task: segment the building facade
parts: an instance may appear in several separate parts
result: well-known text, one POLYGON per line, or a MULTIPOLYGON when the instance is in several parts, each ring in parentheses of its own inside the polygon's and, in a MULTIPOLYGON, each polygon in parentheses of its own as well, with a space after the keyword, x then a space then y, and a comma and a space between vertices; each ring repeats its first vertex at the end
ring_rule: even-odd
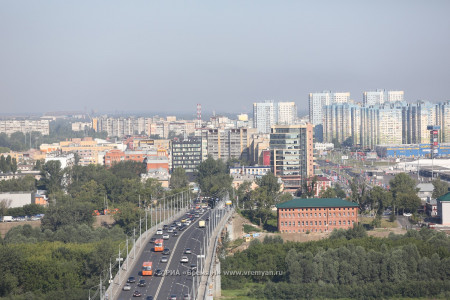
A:
POLYGON ((272 127, 272 131, 270 135, 271 165, 272 171, 274 175, 280 177, 284 184, 285 190, 290 191, 295 191, 301 187, 304 180, 313 175, 314 169, 313 142, 313 130, 314 126, 309 123, 302 125, 277 125, 272 127))
POLYGON ((278 230, 283 233, 296 233, 319 232, 329 232, 335 229, 345 229, 352 228, 354 224, 358 224, 358 204, 338 198, 310 198, 306 199, 297 198, 277 205, 278 230))
POLYGON ((187 174, 193 174, 202 161, 202 139, 199 137, 191 137, 184 140, 174 140, 172 143, 172 173, 175 168, 180 167, 184 169, 187 174))
POLYGON ((6 133, 9 137, 12 133, 17 132, 27 133, 34 132, 39 132, 43 135, 49 135, 49 120, 0 120, 0 133, 6 133))
POLYGON ((404 100, 404 91, 387 91, 382 89, 378 89, 375 91, 369 91, 363 92, 363 105, 366 106, 381 105, 385 103, 386 102, 398 102, 396 101, 403 102, 404 100))

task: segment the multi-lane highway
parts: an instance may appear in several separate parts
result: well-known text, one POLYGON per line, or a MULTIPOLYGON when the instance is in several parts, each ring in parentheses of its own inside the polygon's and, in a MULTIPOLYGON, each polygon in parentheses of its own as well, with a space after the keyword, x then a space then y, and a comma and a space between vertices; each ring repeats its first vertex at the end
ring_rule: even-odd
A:
MULTIPOLYGON (((195 299, 194 295, 197 293, 198 283, 200 276, 191 276, 196 273, 191 271, 194 264, 198 271, 203 267, 205 254, 205 244, 209 235, 213 228, 225 214, 225 210, 222 205, 214 209, 206 209, 186 227, 181 232, 177 227, 178 236, 174 236, 165 229, 164 234, 169 234, 170 238, 164 241, 164 247, 168 247, 170 251, 167 262, 160 262, 163 256, 162 252, 153 252, 153 243, 148 243, 145 247, 142 254, 138 259, 130 275, 135 277, 136 282, 131 284, 131 290, 120 292, 118 299, 136 299, 133 295, 135 291, 139 291, 144 299, 151 295, 155 299, 171 299, 172 294, 178 299, 195 299), (151 261, 153 264, 153 276, 142 276, 141 273, 142 266, 144 261, 151 261), (145 278, 146 282, 146 287, 138 287, 138 281, 145 278), (163 270, 163 276, 154 276, 157 269, 163 270), (180 262, 182 256, 187 256, 189 261, 185 263, 180 262), (206 227, 202 228, 199 227, 199 221, 205 221, 206 227), (191 254, 184 254, 187 247, 191 250, 191 254)), ((155 235, 154 238, 162 238, 162 235, 155 235)), ((188 217, 184 216, 179 221, 188 217)))

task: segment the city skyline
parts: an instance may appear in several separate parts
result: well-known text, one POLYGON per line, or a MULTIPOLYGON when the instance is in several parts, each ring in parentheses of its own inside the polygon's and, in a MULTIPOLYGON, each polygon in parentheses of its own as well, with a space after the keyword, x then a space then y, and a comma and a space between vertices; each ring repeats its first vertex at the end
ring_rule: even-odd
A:
POLYGON ((363 92, 380 89, 405 91, 405 101, 427 100, 435 103, 449 100, 446 83, 450 77, 450 59, 447 54, 450 49, 450 40, 443 38, 449 34, 450 22, 446 15, 450 5, 447 1, 379 1, 375 3, 362 3, 355 1, 297 3, 293 1, 274 3, 268 1, 213 3, 151 3, 136 1, 131 4, 117 1, 79 2, 62 2, 55 1, 29 2, 3 1, 0 5, 0 37, 2 44, 0 51, 0 98, 3 114, 38 113, 53 111, 81 110, 104 112, 142 112, 195 113, 196 104, 201 103, 205 112, 251 113, 253 103, 268 100, 280 102, 295 102, 300 112, 307 112, 308 94, 326 90, 350 93, 353 100, 362 102, 363 92))

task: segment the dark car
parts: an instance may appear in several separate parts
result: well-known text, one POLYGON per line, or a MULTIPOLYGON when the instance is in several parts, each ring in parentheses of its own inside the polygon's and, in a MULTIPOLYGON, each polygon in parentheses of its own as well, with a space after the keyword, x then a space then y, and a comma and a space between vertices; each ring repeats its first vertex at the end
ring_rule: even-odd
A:
POLYGON ((163 276, 163 271, 161 269, 157 269, 155 273, 155 276, 163 276))
POLYGON ((204 220, 209 221, 211 219, 208 217, 204 220))
POLYGON ((185 226, 180 226, 178 230, 181 231, 183 231, 185 228, 185 226))
POLYGON ((166 249, 165 247, 162 253, 164 255, 169 255, 170 253, 170 249, 166 247, 166 249))
POLYGON ((135 277, 132 276, 128 278, 127 283, 135 283, 136 281, 135 277))
POLYGON ((163 228, 163 230, 167 230, 168 229, 168 225, 164 225, 163 228))
POLYGON ((133 293, 133 297, 140 297, 143 295, 138 291, 137 290, 133 293))
POLYGON ((178 232, 176 231, 174 231, 172 235, 174 237, 178 236, 178 232))
POLYGON ((156 239, 157 238, 153 237, 150 239, 150 243, 154 243, 156 239))
POLYGON ((147 295, 146 300, 154 300, 154 297, 152 296, 148 296, 147 295))
POLYGON ((140 279, 142 280, 139 280, 138 286, 141 287, 145 287, 146 285, 146 280, 144 279, 140 279))
POLYGON ((192 271, 196 271, 197 270, 197 266, 195 264, 191 264, 190 267, 192 271))

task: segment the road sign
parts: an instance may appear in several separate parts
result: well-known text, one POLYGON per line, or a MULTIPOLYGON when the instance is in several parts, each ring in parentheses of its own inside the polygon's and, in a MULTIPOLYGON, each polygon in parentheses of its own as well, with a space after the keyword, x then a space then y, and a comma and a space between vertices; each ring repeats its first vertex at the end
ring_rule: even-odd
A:
POLYGON ((205 255, 199 255, 196 257, 201 258, 205 258, 205 255))
POLYGON ((123 260, 122 256, 121 258, 116 258, 116 261, 123 261, 123 260))

